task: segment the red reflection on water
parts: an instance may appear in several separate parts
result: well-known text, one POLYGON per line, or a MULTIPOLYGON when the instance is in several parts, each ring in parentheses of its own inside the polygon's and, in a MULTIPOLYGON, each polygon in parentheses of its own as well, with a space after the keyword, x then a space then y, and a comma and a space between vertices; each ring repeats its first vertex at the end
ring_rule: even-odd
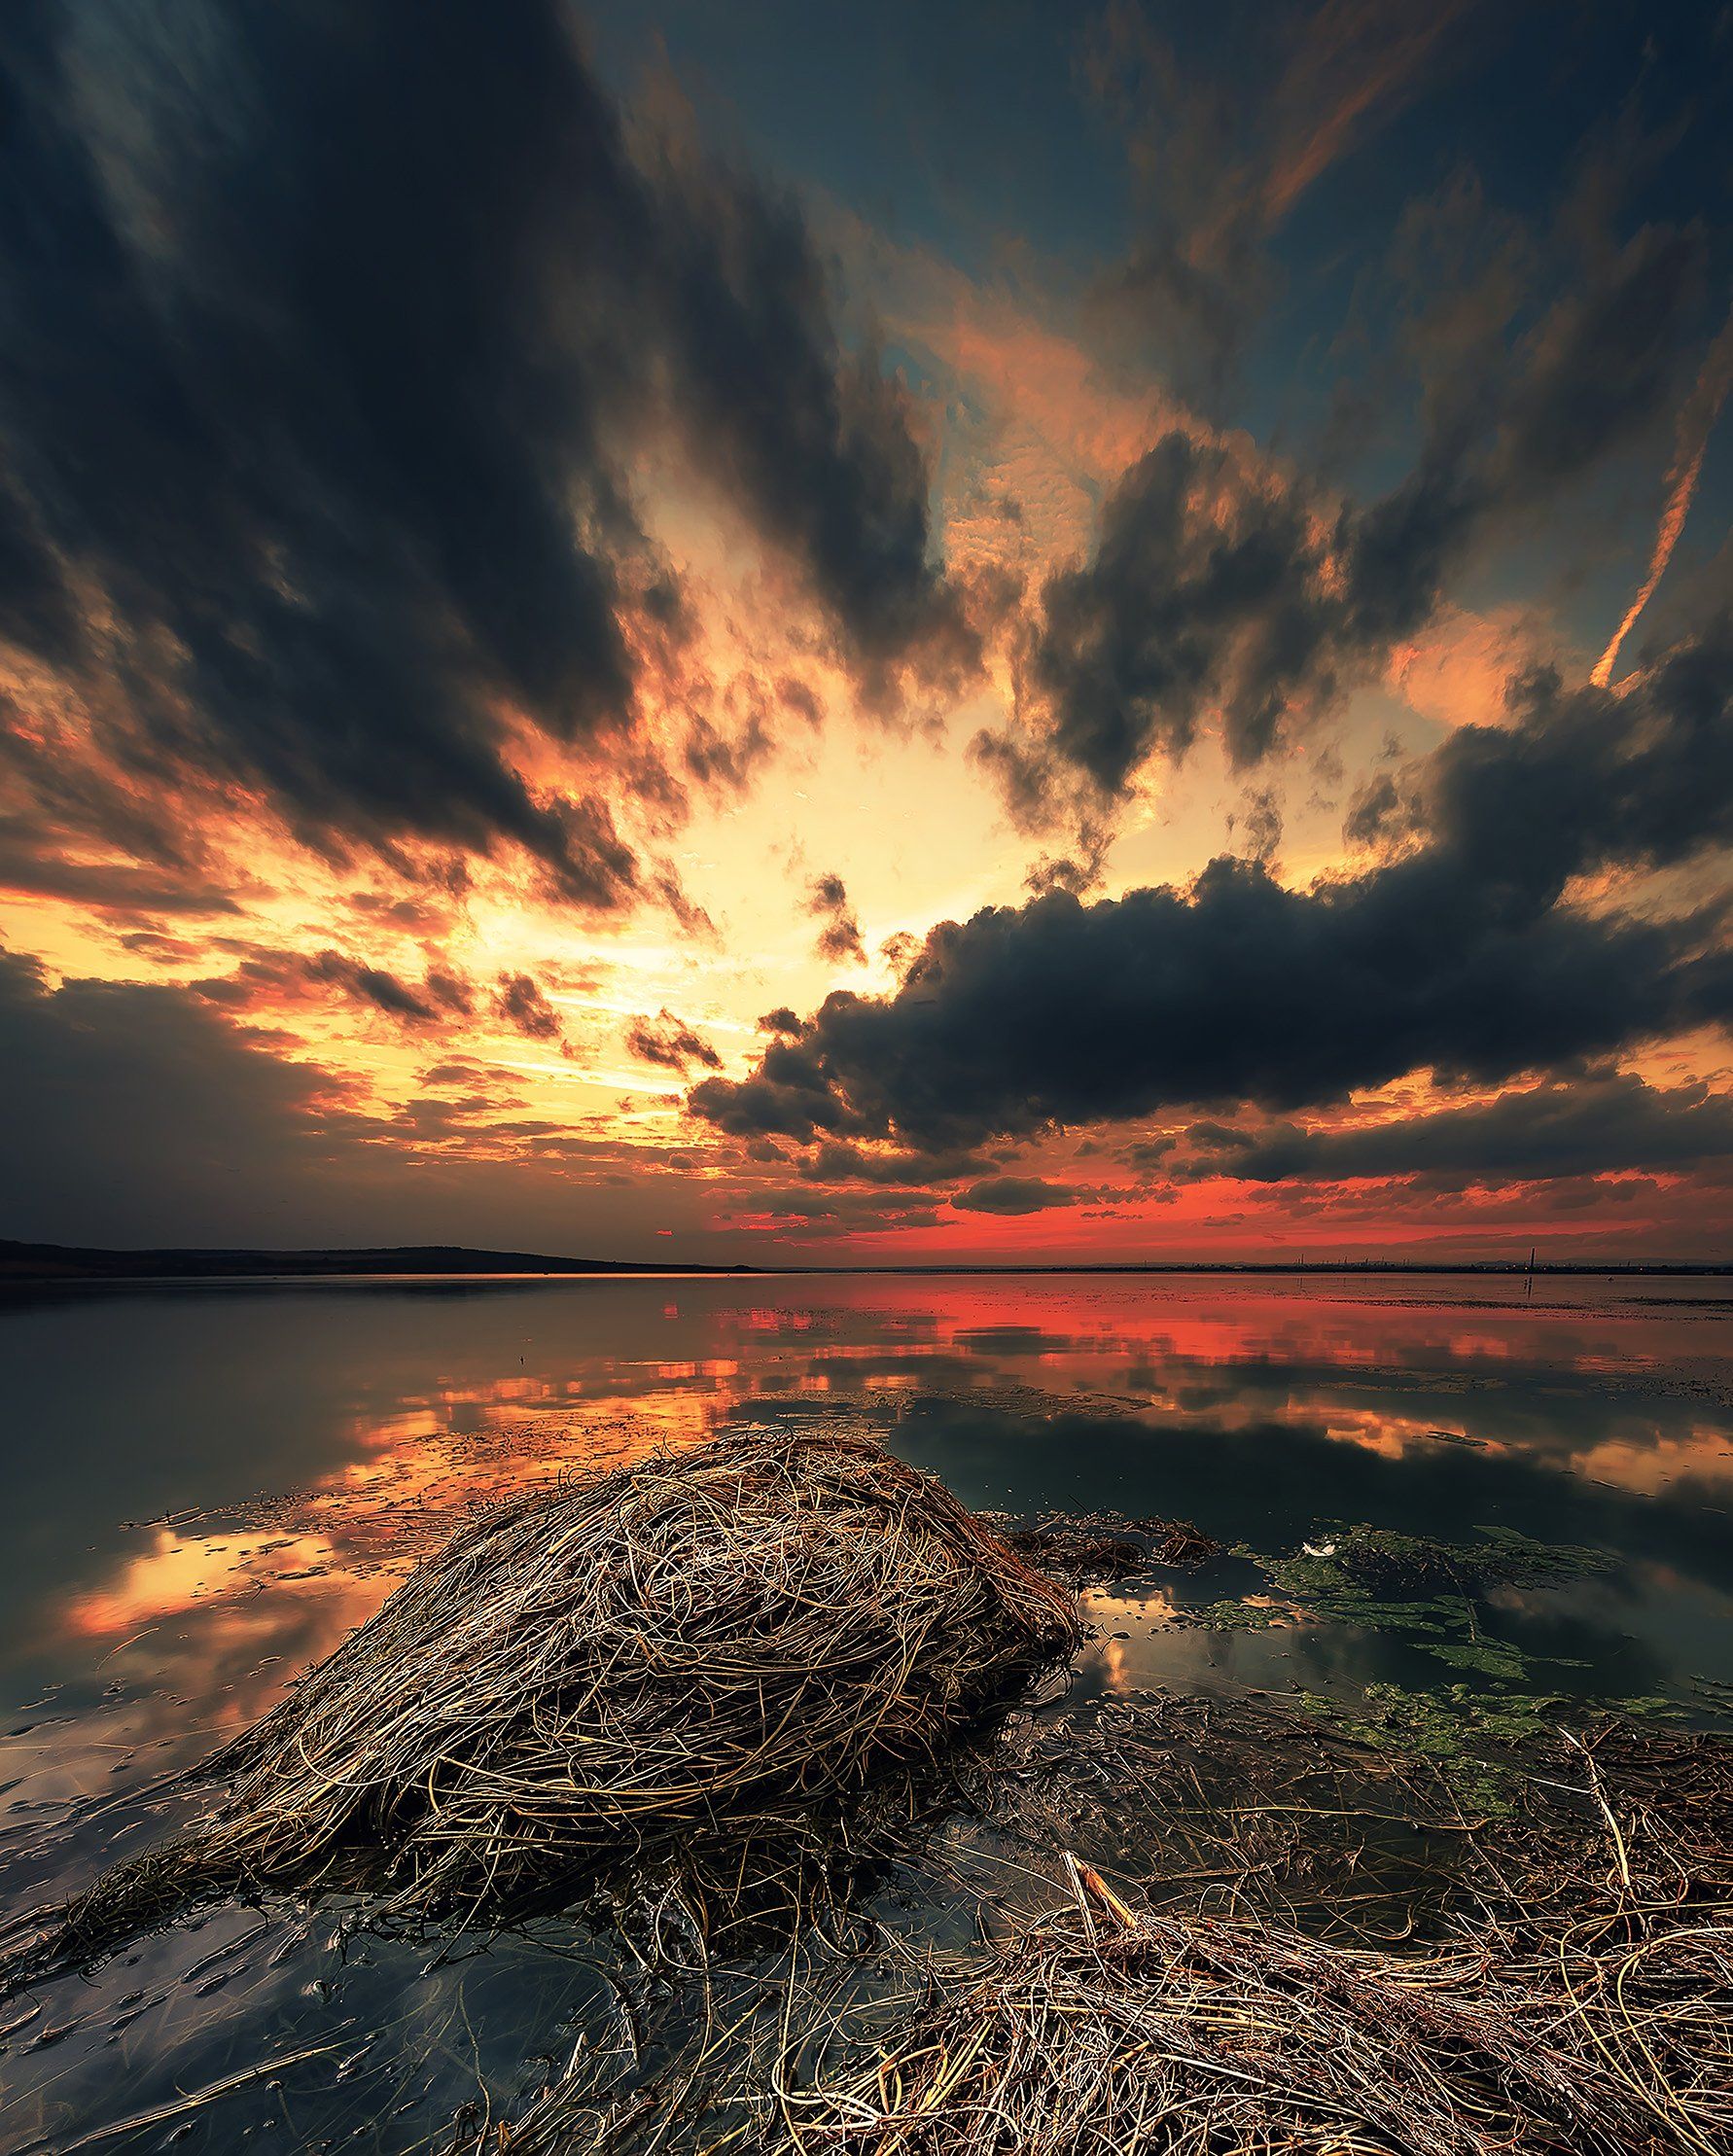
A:
MULTIPOLYGON (((1591 1283, 1551 1284, 1539 1304, 1500 1282, 1377 1283, 1165 1277, 837 1277, 700 1285, 622 1309, 619 1345, 571 1351, 556 1327, 519 1342, 519 1368, 467 1367, 460 1326, 441 1349, 445 1367, 419 1390, 356 1407, 339 1432, 346 1459, 298 1496, 240 1518, 140 1530, 148 1538, 105 1578, 66 1599, 55 1627, 67 1641, 121 1642, 107 1652, 129 1659, 129 1636, 197 1612, 213 1640, 230 1614, 297 1606, 296 1628, 335 1639, 365 1617, 407 1568, 477 1503, 574 1471, 636 1458, 656 1444, 696 1442, 754 1400, 854 1399, 894 1413, 914 1395, 940 1389, 1013 1408, 1036 1401, 1164 1426, 1292 1424, 1390 1457, 1447 1444, 1518 1453, 1643 1494, 1680 1480, 1733 1478, 1727 1401, 1733 1366, 1725 1310, 1640 1305, 1591 1283), (1604 1422, 1584 1443, 1571 1402, 1588 1397, 1604 1422), (1683 1370, 1702 1404, 1660 1383, 1683 1370)), ((162 1647, 140 1641, 141 1662, 162 1647)))

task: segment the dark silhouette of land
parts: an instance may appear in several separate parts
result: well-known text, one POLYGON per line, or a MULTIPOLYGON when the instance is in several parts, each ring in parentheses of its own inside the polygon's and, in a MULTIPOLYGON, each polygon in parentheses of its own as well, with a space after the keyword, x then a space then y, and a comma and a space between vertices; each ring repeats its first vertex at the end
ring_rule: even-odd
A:
POLYGON ((753 1270, 744 1266, 648 1264, 477 1250, 453 1246, 280 1251, 218 1248, 110 1250, 0 1240, 0 1282, 141 1280, 377 1275, 630 1275, 649 1271, 723 1275, 753 1270))
POLYGON ((449 1246, 420 1246, 286 1251, 223 1248, 99 1249, 0 1240, 0 1284, 393 1276, 628 1276, 640 1274, 725 1277, 742 1275, 865 1273, 917 1276, 1075 1274, 1339 1275, 1590 1277, 1718 1276, 1733 1273, 1732 1261, 1550 1261, 1526 1258, 1474 1260, 1382 1257, 1323 1259, 1008 1262, 762 1266, 592 1259, 449 1246))

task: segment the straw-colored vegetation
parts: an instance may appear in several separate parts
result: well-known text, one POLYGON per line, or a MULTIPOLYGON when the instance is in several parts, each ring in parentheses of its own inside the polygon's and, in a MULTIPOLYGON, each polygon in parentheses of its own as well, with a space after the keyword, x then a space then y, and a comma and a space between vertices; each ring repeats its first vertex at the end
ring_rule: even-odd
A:
POLYGON ((1566 1767, 1599 1824, 1599 1836, 1493 1834, 1473 1870, 1473 1903, 1426 1947, 1362 1946, 1323 1940, 1255 1907, 1132 1906, 1088 1867, 1067 1858, 1071 1902, 1060 1914, 1015 1926, 960 1980, 935 1967, 926 2003, 865 2055, 783 2105, 783 2131, 802 2156, 1713 2156, 1733 2146, 1733 1808, 1726 1753, 1682 1746, 1685 1786, 1627 1800, 1609 1788, 1591 1749, 1572 1746, 1566 1767))
POLYGON ((1029 1565, 937 1483, 859 1435, 757 1436, 665 1456, 484 1513, 411 1576, 369 1623, 205 1771, 229 1785, 226 1803, 197 1835, 114 1872, 12 1948, 13 1980, 98 1953, 205 1894, 275 1886, 366 1891, 390 1918, 504 1919, 570 1899, 586 1879, 663 1876, 703 1927, 708 1902, 766 1877, 797 1874, 803 1855, 870 1845, 869 1830, 848 1836, 851 1809, 908 1814, 922 1782, 943 1780, 949 1750, 1021 1677, 1075 1645, 1080 1625, 1075 1597, 1029 1565))
POLYGON ((1269 1701, 1169 1696, 1149 1705, 1026 1723, 984 1788, 995 1829, 973 1865, 973 1835, 922 1856, 931 1888, 978 1910, 986 1944, 934 1950, 858 1923, 847 1945, 819 1939, 731 1991, 713 1967, 690 2038, 654 2061, 587 2049, 512 2123, 477 2124, 473 2156, 720 2156, 723 2150, 789 2156, 1705 2156, 1733 2147, 1733 1752, 1728 1739, 1608 1724, 1581 1741, 1559 1734, 1499 1766, 1505 1800, 1493 1812, 1464 1809, 1464 1782, 1428 1755, 1376 1747, 1269 1701))
MULTIPOLYGON (((548 2156, 768 2150, 784 2156, 1716 2156, 1733 2152, 1733 1754, 1724 1739, 1612 1724, 1588 1741, 1562 1735, 1538 1696, 1518 1713, 1393 1692, 1349 1711, 1251 1696, 1079 1704, 1004 1723, 1003 1708, 1080 1639, 1075 1579, 1208 1556, 1206 1538, 1171 1523, 1050 1522, 1011 1541, 864 1434, 828 1428, 669 1454, 477 1516, 273 1713, 204 1770, 223 1796, 204 1826, 0 1943, 0 1986, 83 1962, 210 1894, 278 1889, 354 1892, 371 1920, 499 1923, 550 1907, 653 1917, 657 1951, 641 1958, 668 2018, 616 2054, 586 2038, 513 2123, 477 2111, 455 2124, 452 2146, 548 2156), (898 1938, 861 1885, 925 1865, 977 1931, 898 1938)), ((1559 1567, 1506 1540, 1470 1552, 1363 1532, 1321 1556, 1330 1593, 1466 1598, 1468 1578, 1550 1578, 1559 1567)))

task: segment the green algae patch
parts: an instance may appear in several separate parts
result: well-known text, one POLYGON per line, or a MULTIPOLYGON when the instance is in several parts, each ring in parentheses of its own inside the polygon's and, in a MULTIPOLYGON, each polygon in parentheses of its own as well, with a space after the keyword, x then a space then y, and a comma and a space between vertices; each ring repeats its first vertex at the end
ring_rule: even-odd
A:
POLYGON ((1294 1623, 1294 1611, 1267 1600, 1231 1599, 1186 1609, 1182 1614, 1185 1623, 1208 1630, 1256 1632, 1285 1628, 1294 1623))
POLYGON ((1307 1600, 1365 1598, 1392 1600, 1435 1596, 1440 1593, 1478 1594, 1500 1588, 1554 1587, 1609 1571, 1614 1561, 1604 1551, 1577 1545, 1542 1543, 1508 1528, 1477 1527, 1475 1542, 1458 1543, 1359 1524, 1324 1533, 1293 1557, 1273 1560, 1250 1554, 1284 1590, 1307 1600))
POLYGON ((1368 1685, 1360 1701, 1348 1702, 1309 1691, 1293 1694, 1292 1705, 1300 1712, 1375 1751, 1429 1763, 1438 1772, 1465 1812, 1500 1818, 1511 1813, 1535 1756, 1558 1742, 1562 1728, 1588 1719, 1602 1723, 1636 1725, 1673 1722, 1683 1718, 1678 1704, 1653 1694, 1586 1700, 1557 1693, 1479 1690, 1459 1682, 1431 1692, 1385 1683, 1368 1685))
POLYGON ((1325 1531, 1294 1554, 1275 1556, 1239 1544, 1233 1553, 1256 1566, 1287 1609, 1264 1608, 1261 1595, 1211 1604, 1185 1612, 1187 1623, 1220 1630, 1262 1629, 1284 1621, 1336 1622, 1409 1636, 1447 1662, 1492 1675, 1511 1674, 1509 1659, 1517 1650, 1484 1639, 1475 1606, 1495 1590, 1556 1587, 1611 1571, 1614 1561, 1607 1552, 1578 1545, 1542 1543, 1507 1528, 1478 1527, 1475 1541, 1462 1544, 1358 1524, 1325 1531))

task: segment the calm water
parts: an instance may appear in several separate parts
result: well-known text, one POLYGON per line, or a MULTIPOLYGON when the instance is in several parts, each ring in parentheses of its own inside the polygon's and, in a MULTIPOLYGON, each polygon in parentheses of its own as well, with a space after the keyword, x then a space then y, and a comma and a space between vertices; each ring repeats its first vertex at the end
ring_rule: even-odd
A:
MULTIPOLYGON (((1462 1539, 1486 1525, 1608 1551, 1613 1569, 1562 1588, 1492 1596, 1490 1620, 1559 1693, 1669 1696, 1689 1716, 1713 1715, 1733 1680, 1733 1304, 1725 1282, 1539 1281, 1531 1303, 1517 1282, 1055 1277, 369 1284, 70 1292, 0 1301, 0 1365, 11 1428, 0 1558, 0 1895, 9 1909, 65 1890, 167 1830, 174 1811, 151 1786, 273 1703, 287 1679, 360 1623, 455 1511, 487 1493, 752 1420, 865 1409, 902 1456, 941 1474, 969 1502, 1026 1515, 1097 1508, 1187 1517, 1221 1539, 1280 1554, 1346 1520, 1462 1539)), ((603 1970, 528 1941, 441 1966, 429 1947, 336 1938, 330 1915, 222 1909, 78 1982, 0 2005, 0 2149, 442 2147, 457 2105, 481 2088, 509 2109, 611 2004, 603 1970), (322 2050, 188 2111, 187 2095, 314 2046, 322 2050)), ((1297 1684, 1352 1700, 1370 1680, 1435 1686, 1454 1678, 1411 1639, 1304 1622, 1256 1632, 1198 1629, 1184 1611, 1243 1594, 1257 1577, 1240 1558, 1094 1599, 1100 1636, 1080 1661, 1079 1689, 1297 1684)))

